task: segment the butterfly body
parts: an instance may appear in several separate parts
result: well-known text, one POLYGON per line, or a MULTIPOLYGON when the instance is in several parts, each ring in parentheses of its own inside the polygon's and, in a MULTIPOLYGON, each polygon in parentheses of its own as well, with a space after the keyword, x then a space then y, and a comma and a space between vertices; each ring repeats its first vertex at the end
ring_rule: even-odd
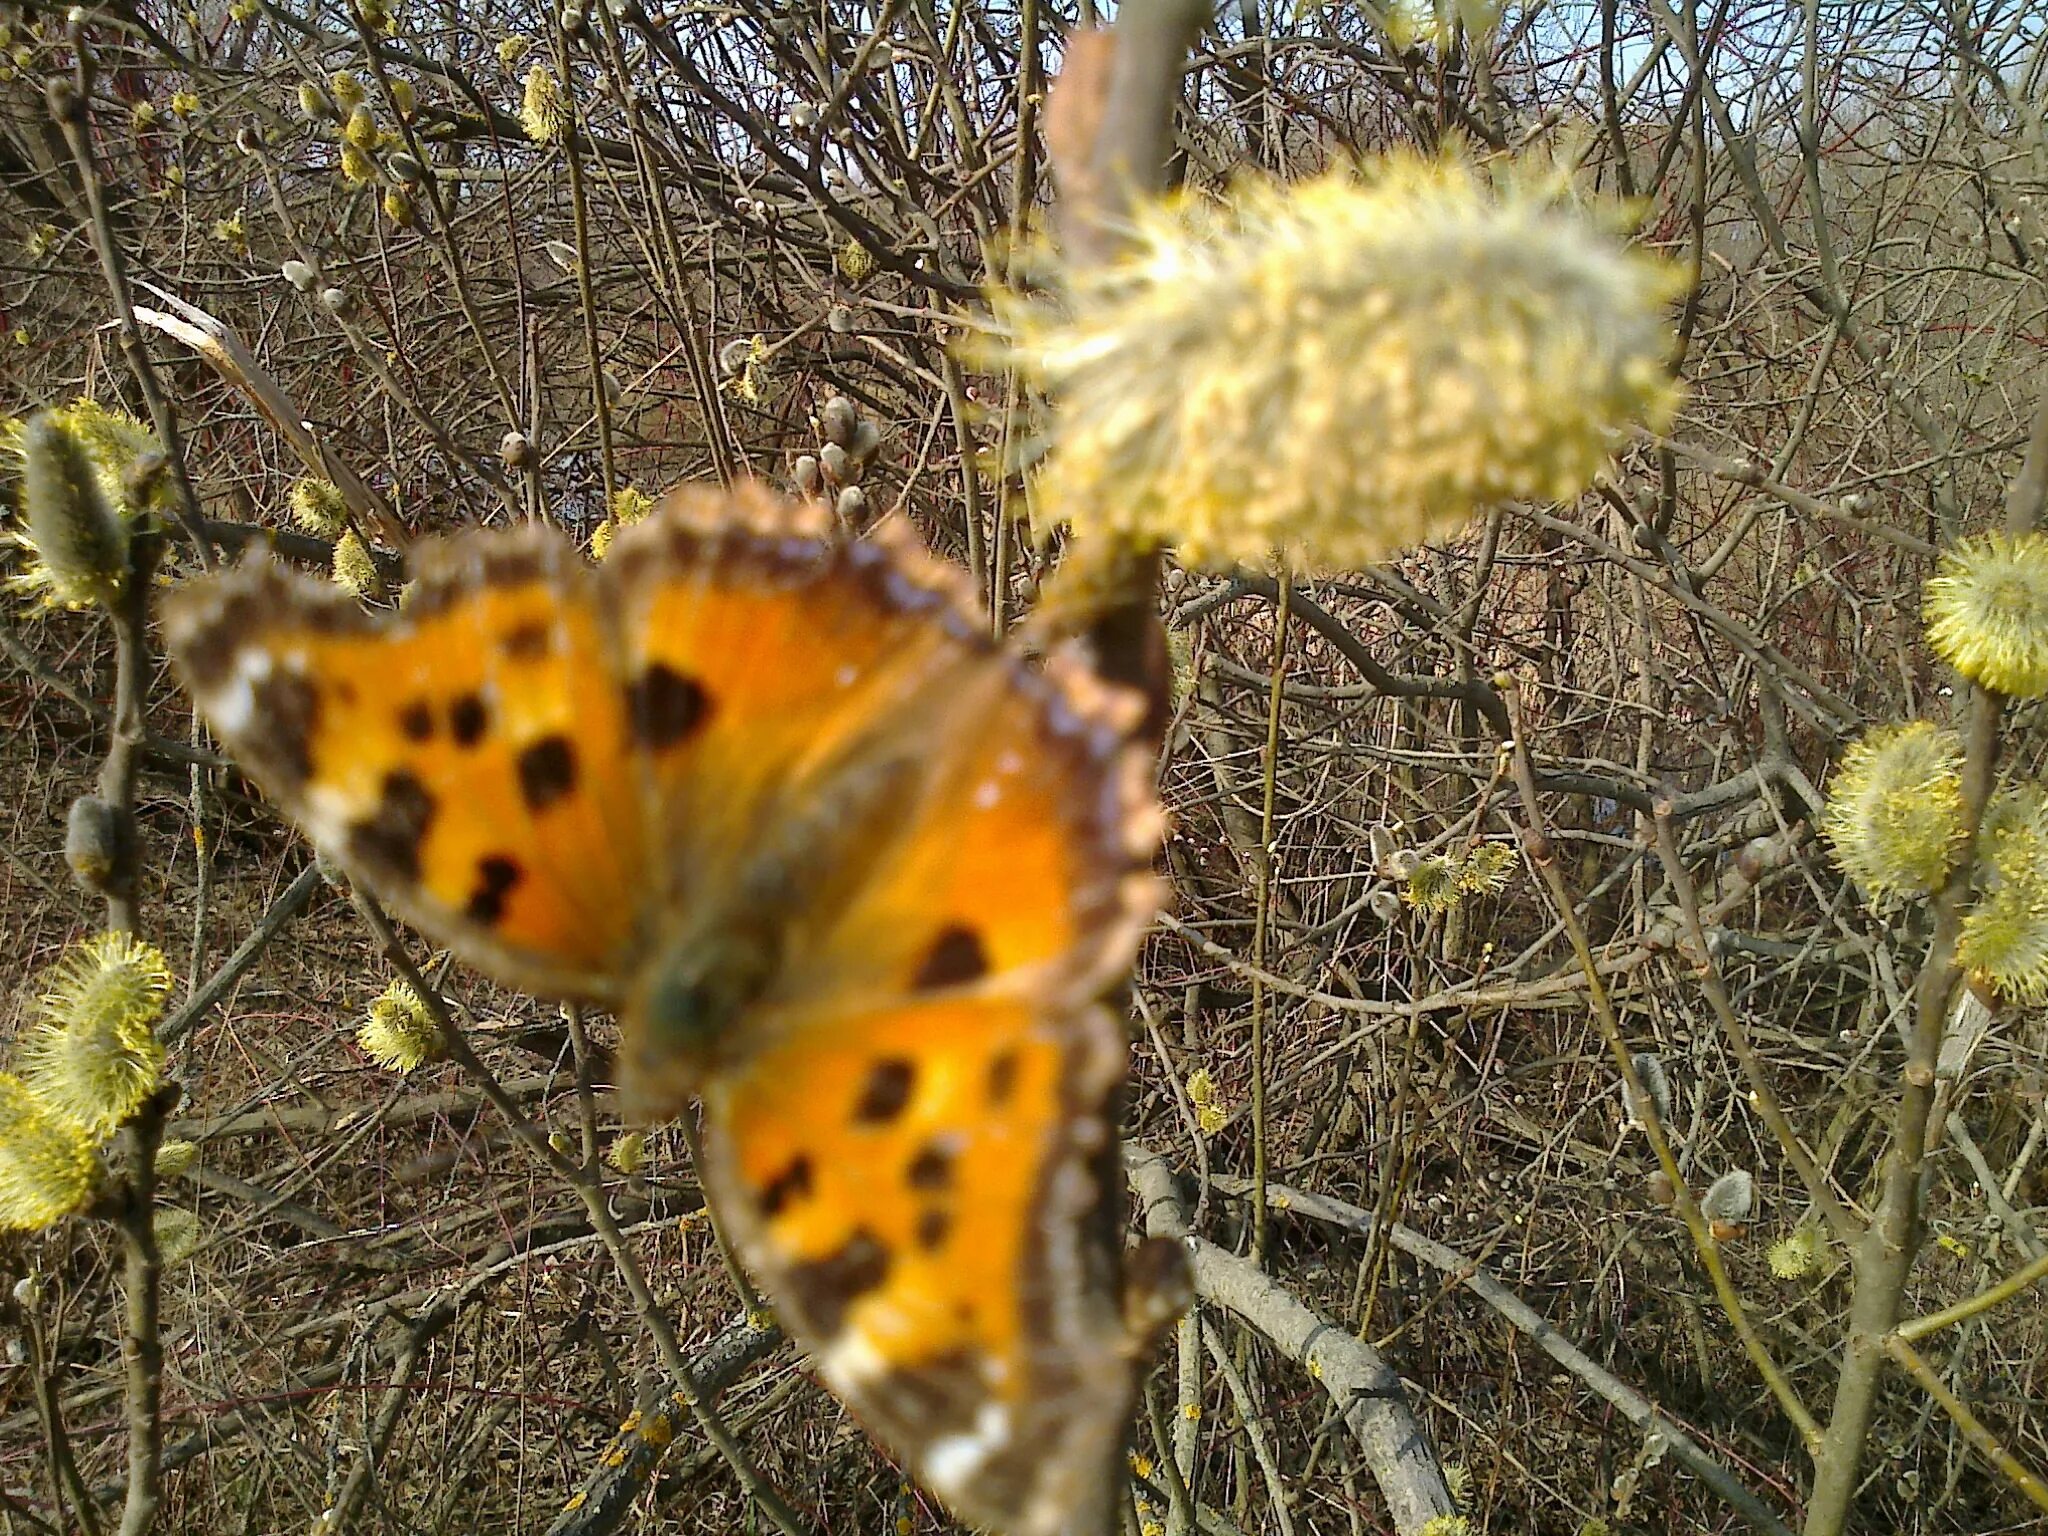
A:
POLYGON ((853 545, 831 538, 820 513, 747 492, 675 492, 596 569, 544 529, 465 534, 416 554, 414 594, 397 616, 371 616, 334 591, 259 562, 178 590, 164 609, 172 656, 202 711, 264 790, 358 877, 429 935, 509 984, 618 1011, 622 1099, 644 1119, 703 1104, 706 1188, 736 1244, 827 1383, 958 1512, 1019 1536, 1084 1536, 1106 1525, 1142 1350, 1118 1294, 1122 1207, 1113 1126, 1127 1059, 1122 1026, 1097 999, 1128 965, 1157 897, 1149 866, 1160 826, 1133 701, 1062 657, 1040 667, 990 640, 963 582, 901 530, 853 545))

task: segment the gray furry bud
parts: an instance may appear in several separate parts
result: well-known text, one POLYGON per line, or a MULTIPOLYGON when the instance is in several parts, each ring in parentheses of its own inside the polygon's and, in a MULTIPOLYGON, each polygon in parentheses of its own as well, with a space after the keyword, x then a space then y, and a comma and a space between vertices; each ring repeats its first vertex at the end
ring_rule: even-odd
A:
POLYGON ((862 418, 847 449, 856 463, 863 466, 874 457, 881 444, 881 432, 876 423, 869 419, 862 418))
POLYGON ((1700 1202, 1701 1212, 1713 1221, 1723 1223, 1744 1223, 1750 1219, 1755 1205, 1755 1180, 1746 1170, 1735 1169, 1714 1181, 1700 1202))
POLYGON ((827 399, 819 409, 818 417, 820 430, 827 441, 842 448, 851 447, 859 424, 859 416, 856 408, 847 397, 835 395, 827 399))
POLYGON ((119 863, 120 825, 114 807, 104 800, 92 795, 81 795, 72 801, 67 816, 65 851, 66 862, 82 887, 103 895, 119 863))
MULTIPOLYGON (((1632 1065, 1649 1101, 1650 1106, 1660 1123, 1669 1124, 1673 1111, 1673 1096, 1668 1074, 1659 1055, 1654 1052, 1639 1052, 1632 1055, 1632 1065)), ((1625 1083, 1623 1089, 1624 1108, 1628 1123, 1633 1126, 1641 1126, 1635 1104, 1630 1101, 1625 1083)))

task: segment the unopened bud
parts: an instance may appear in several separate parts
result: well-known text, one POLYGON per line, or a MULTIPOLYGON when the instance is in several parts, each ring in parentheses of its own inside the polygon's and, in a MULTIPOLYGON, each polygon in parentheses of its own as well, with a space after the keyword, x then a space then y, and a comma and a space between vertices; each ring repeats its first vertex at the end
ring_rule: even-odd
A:
POLYGON ((854 461, 863 466, 876 455, 881 443, 881 432, 876 423, 865 418, 860 421, 848 450, 854 461))
POLYGON ((119 862, 120 824, 114 806, 94 795, 80 795, 72 801, 67 814, 65 849, 66 862, 81 885, 97 894, 105 894, 119 862))
POLYGON ((818 417, 820 430, 827 441, 842 448, 851 447, 859 424, 858 412, 852 402, 844 396, 835 395, 827 399, 819 409, 818 417))
POLYGON ((58 76, 50 79, 46 85, 46 102, 51 118, 61 124, 83 123, 86 114, 84 101, 69 77, 58 76))

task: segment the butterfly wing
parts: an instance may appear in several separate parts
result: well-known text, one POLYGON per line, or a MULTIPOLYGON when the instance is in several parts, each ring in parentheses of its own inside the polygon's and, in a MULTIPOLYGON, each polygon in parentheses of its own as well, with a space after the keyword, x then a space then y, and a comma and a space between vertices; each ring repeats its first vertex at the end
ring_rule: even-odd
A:
MULTIPOLYGON (((853 546, 832 541, 821 518, 747 491, 675 494, 593 574, 564 542, 539 530, 463 535, 419 554, 415 595, 399 615, 371 617, 331 588, 258 564, 186 585, 165 604, 165 629, 178 671, 223 740, 286 812, 417 924, 497 976, 536 991, 617 999, 665 947, 722 943, 738 917, 772 919, 781 941, 772 978, 707 1064, 708 1183, 748 1259, 832 1386, 957 1510, 1020 1536, 1050 1536, 1106 1520, 1140 1356, 1121 1315, 1114 1118, 1127 1055, 1120 1025, 1092 999, 1129 960, 1155 900, 1148 865, 1159 825, 1143 754, 1128 739, 1136 710, 1070 665, 1035 669, 985 638, 962 582, 901 533, 853 546)), ((666 1108, 695 1084, 627 1013, 627 1088, 666 1108)))
POLYGON ((961 995, 868 1012, 783 1020, 791 1033, 739 1076, 720 1075, 707 1090, 707 1171, 715 1203, 791 1333, 814 1354, 819 1375, 909 1469, 967 1520, 1018 1536, 1101 1536, 1123 1449, 1138 1363, 1120 1309, 1117 1270, 1122 1188, 1101 1173, 1100 1153, 1115 1144, 1108 1114, 1124 1072, 1118 1023, 1094 1004, 1056 1015, 1027 997, 961 995))
POLYGON ((749 484, 728 492, 688 485, 668 492, 652 517, 620 533, 599 575, 621 636, 621 665, 642 699, 651 793, 661 805, 671 843, 686 855, 675 874, 687 883, 707 859, 719 869, 759 847, 767 824, 789 815, 793 791, 807 792, 861 740, 902 738, 922 699, 944 688, 948 675, 991 650, 959 574, 931 559, 906 535, 854 543, 835 539, 828 515, 814 503, 790 503, 749 484))
POLYGON ((1093 997, 1128 962, 1156 901, 1148 864, 1159 826, 1143 755, 1127 738, 1136 711, 1069 666, 1038 672, 1008 652, 989 652, 954 678, 953 707, 929 722, 922 776, 864 865, 864 885, 844 904, 791 914, 790 958, 770 997, 744 1020, 735 1062, 706 1086, 708 1180, 728 1228, 826 1381, 917 1475, 966 1518, 1018 1536, 1070 1536, 1106 1529, 1143 1350, 1125 1323, 1118 1280, 1123 1214, 1114 1125, 1128 1054, 1122 1027, 1093 997))
POLYGON ((260 559, 179 585, 161 605, 170 659, 201 713, 251 777, 313 840, 424 931, 503 980, 546 995, 609 998, 631 963, 643 918, 646 802, 633 763, 635 737, 609 626, 582 558, 558 533, 536 528, 472 532, 421 544, 411 562, 417 583, 399 613, 370 614, 342 591, 260 559))

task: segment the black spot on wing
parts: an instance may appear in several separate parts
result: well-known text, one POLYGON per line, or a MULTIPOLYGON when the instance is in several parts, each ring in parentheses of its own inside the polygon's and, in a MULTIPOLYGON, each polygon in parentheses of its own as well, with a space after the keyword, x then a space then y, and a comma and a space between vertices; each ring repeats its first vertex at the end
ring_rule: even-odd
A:
POLYGON ((698 731, 709 716, 711 699, 699 681, 656 661, 626 687, 625 703, 628 726, 635 744, 658 751, 677 746, 698 731))
POLYGON ((459 747, 469 748, 475 746, 483 737, 488 727, 488 712, 481 698, 476 693, 464 693, 449 706, 449 726, 452 738, 459 747))
POLYGON ((501 639, 501 648, 509 659, 520 661, 536 661, 544 658, 552 651, 553 643, 547 624, 537 621, 525 621, 506 631, 501 639))
POLYGON ((465 915, 483 926, 494 926, 502 917, 507 898, 524 876, 524 871, 515 859, 505 855, 495 854, 485 856, 478 861, 475 884, 465 906, 465 915))
POLYGON ((312 773, 312 740, 318 729, 322 704, 317 684, 299 674, 275 669, 251 685, 253 716, 263 737, 262 749, 268 761, 295 789, 312 773))
POLYGON ((914 989, 921 991, 967 984, 979 979, 989 971, 988 957, 978 934, 972 927, 952 925, 942 929, 927 951, 912 984, 914 989))
POLYGON ((528 809, 535 812, 542 811, 571 792, 577 781, 577 762, 573 745, 567 737, 557 734, 542 738, 522 750, 517 759, 517 772, 522 797, 528 809))
POLYGON ((987 1080, 987 1096, 992 1107, 1000 1107, 1006 1105, 1015 1089, 1020 1064, 1014 1051, 1005 1050, 994 1057, 989 1064, 987 1080))
POLYGON ((348 853, 375 874, 394 875, 409 882, 418 880, 421 867, 421 847, 437 812, 435 797, 415 775, 402 768, 387 773, 382 784, 379 806, 368 816, 350 825, 347 834, 348 853))
POLYGON ((410 740, 417 743, 430 740, 434 732, 434 720, 431 706, 426 700, 413 700, 404 706, 399 713, 398 722, 402 733, 410 740))
POLYGON ((799 1153, 784 1170, 759 1189, 758 1201, 763 1215, 772 1220, 796 1200, 809 1198, 813 1189, 813 1169, 808 1155, 799 1153))
POLYGON ((919 1216, 916 1229, 916 1239, 920 1246, 928 1252, 934 1251, 944 1244, 952 1226, 952 1214, 945 1209, 934 1207, 925 1209, 919 1216))
POLYGON ((913 1062, 898 1058, 886 1058, 876 1062, 871 1068, 854 1109, 855 1121, 870 1125, 890 1123, 900 1116, 909 1103, 915 1084, 916 1071, 913 1062))
POLYGON ((912 1160, 906 1171, 907 1180, 914 1190, 927 1193, 940 1193, 952 1188, 956 1155, 952 1148, 933 1141, 925 1145, 912 1160))
POLYGON ((893 1265, 889 1249, 864 1228, 857 1228, 841 1247, 825 1257, 791 1266, 788 1283, 793 1299, 823 1338, 830 1339, 840 1333, 849 1307, 884 1283, 893 1265))

